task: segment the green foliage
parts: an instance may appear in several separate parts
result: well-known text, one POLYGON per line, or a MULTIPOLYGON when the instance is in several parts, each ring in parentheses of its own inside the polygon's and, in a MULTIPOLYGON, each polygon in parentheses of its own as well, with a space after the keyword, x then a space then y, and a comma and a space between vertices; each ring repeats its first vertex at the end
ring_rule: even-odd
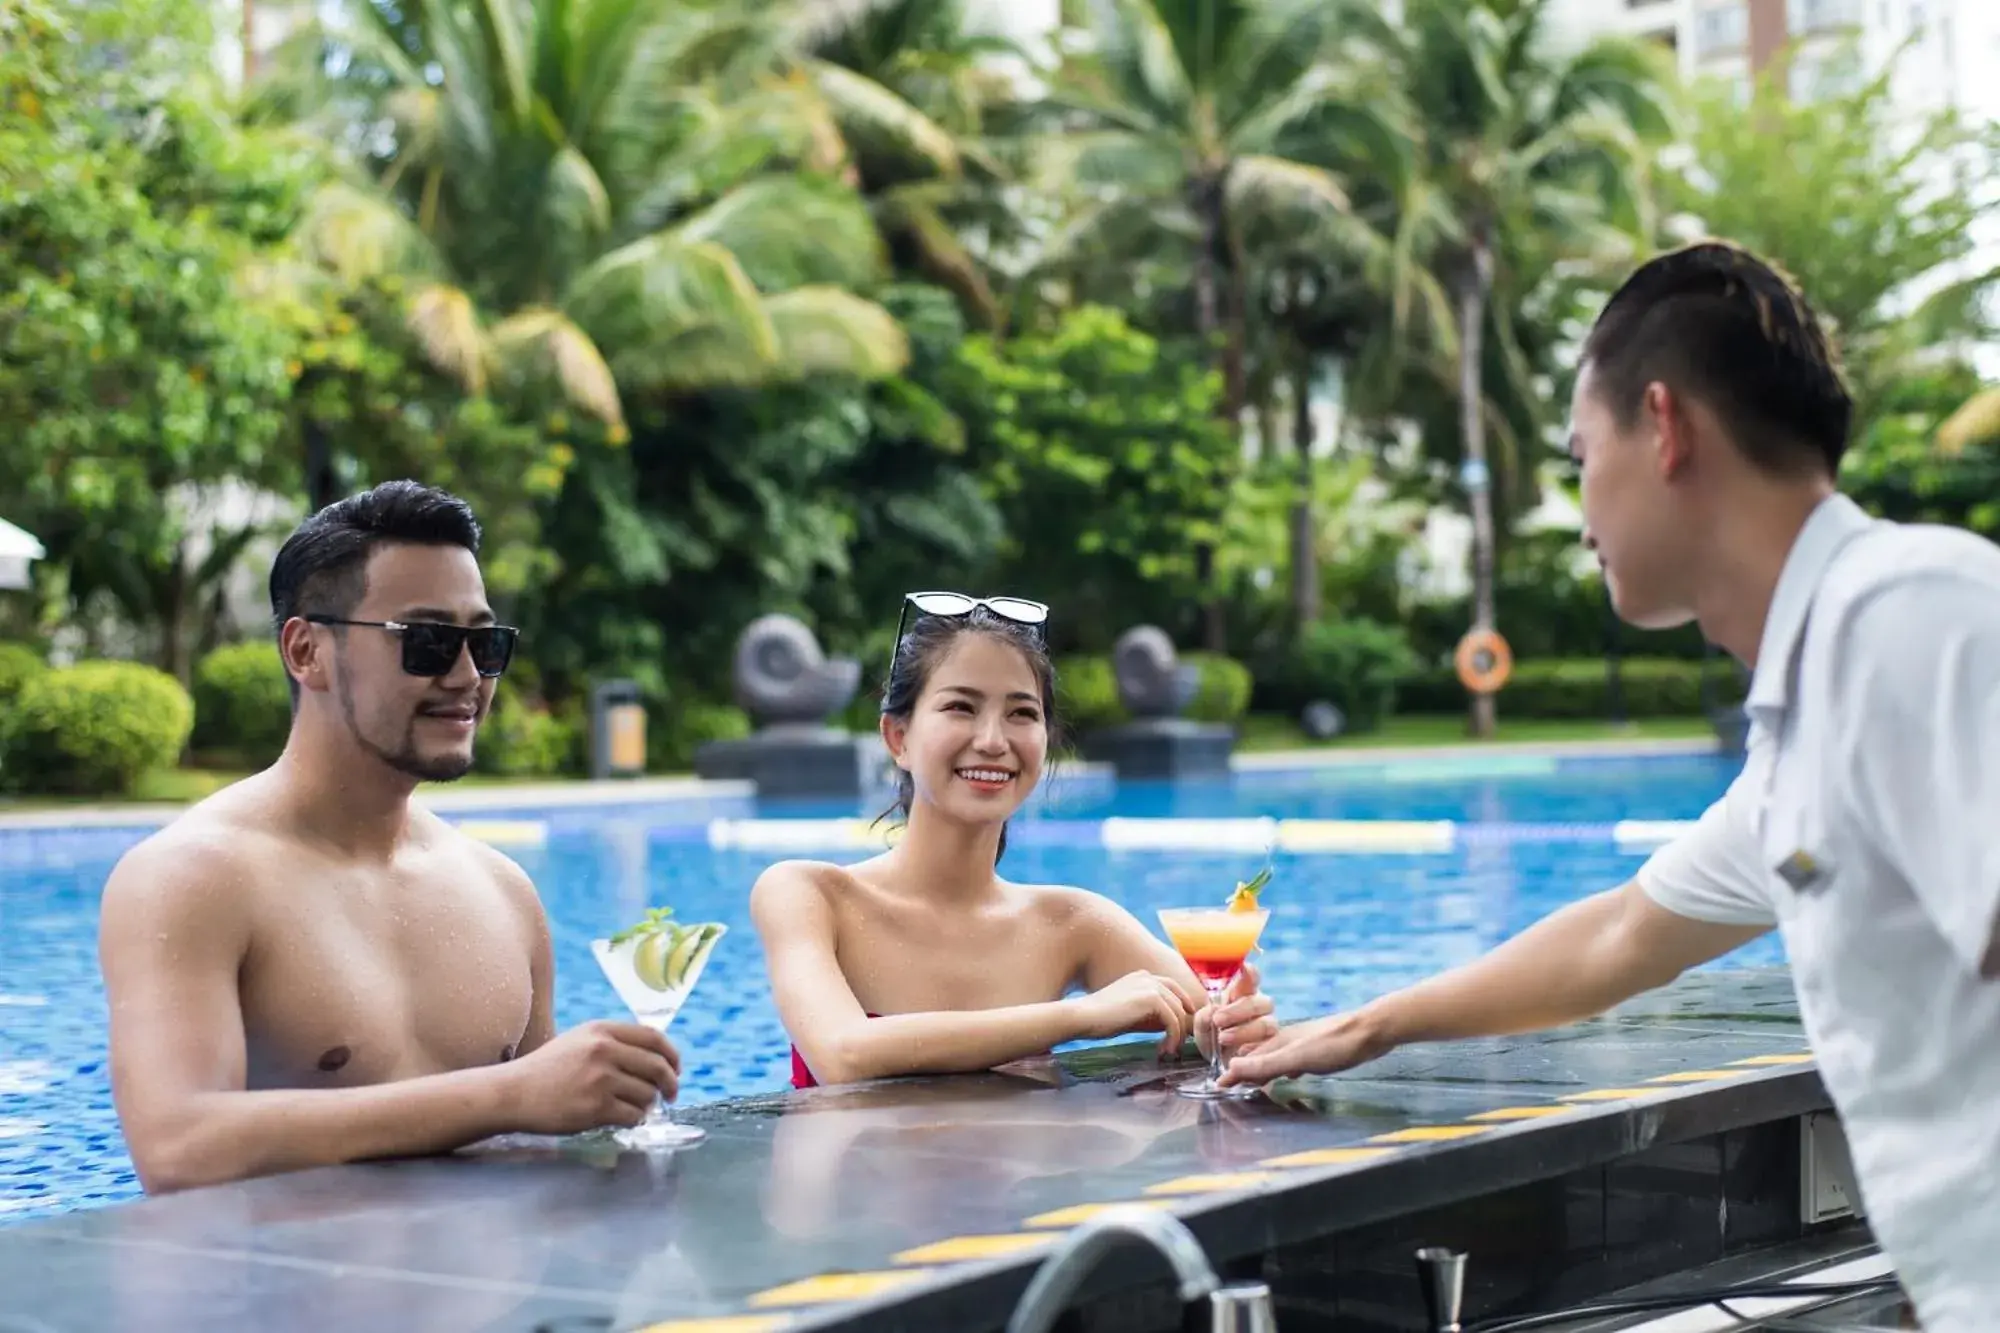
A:
POLYGON ((5 734, 0 740, 8 782, 17 788, 31 780, 37 790, 102 796, 127 792, 142 774, 174 764, 190 736, 194 706, 185 689, 172 677, 152 668, 130 662, 94 661, 36 675, 21 688, 0 724, 5 734))
POLYGON ((692 770, 695 754, 707 742, 743 739, 751 734, 752 727, 748 715, 738 706, 688 697, 648 707, 647 762, 650 771, 684 772, 692 770))
POLYGON ((1199 686, 1185 713, 1189 719, 1204 722, 1230 724, 1238 723, 1248 710, 1253 688, 1251 670, 1242 663, 1221 654, 1197 652, 1183 655, 1182 663, 1197 667, 1199 686))
MULTIPOLYGON (((1508 683, 1499 694, 1499 707, 1504 714, 1545 719, 1608 717, 1610 713, 1608 665, 1602 659, 1517 661, 1508 683)), ((1698 716, 1701 712, 1703 663, 1672 659, 1625 658, 1617 666, 1624 715, 1631 718, 1698 716)), ((1716 704, 1739 702, 1743 697, 1741 673, 1726 659, 1707 666, 1716 704)))
POLYGON ((1118 692, 1115 673, 1109 657, 1101 654, 1079 654, 1059 658, 1055 660, 1057 711, 1062 729, 1068 738, 1073 740, 1098 729, 1120 723, 1126 717, 1118 692))
POLYGON ((1843 460, 1841 487, 1874 514, 1895 520, 1945 523, 1967 528, 1990 538, 2000 538, 2000 440, 1978 440, 1955 452, 1939 447, 1938 428, 1984 387, 1975 371, 1960 363, 1916 370, 1891 382, 1879 401, 1879 409, 1843 460))
POLYGON ((574 723, 524 694, 511 680, 503 678, 488 714, 481 725, 475 748, 475 771, 503 777, 550 777, 574 770, 580 751, 574 723))
POLYGON ((28 645, 8 642, 0 642, 0 706, 8 705, 30 680, 46 672, 49 668, 42 654, 28 645))
MULTIPOLYGON (((1088 733, 1130 720, 1120 699, 1112 660, 1107 654, 1078 654, 1056 660, 1059 721, 1068 739, 1075 740, 1088 733)), ((1248 711, 1253 687, 1250 669, 1242 663, 1221 654, 1194 652, 1181 654, 1181 664, 1196 667, 1199 682, 1196 693, 1182 715, 1192 720, 1224 724, 1237 724, 1248 711)))
POLYGON ((192 741, 197 750, 228 754, 251 766, 262 766, 276 759, 288 740, 292 721, 291 695, 287 675, 275 644, 267 639, 225 645, 210 652, 196 665, 192 689, 195 719, 192 741))
POLYGON ((1746 111, 1727 87, 1707 87, 1697 95, 1690 141, 1694 163, 1675 184, 1673 203, 1698 217, 1709 232, 1739 243, 1785 268, 1799 283, 1837 340, 1857 401, 1856 438, 1868 435, 1893 381, 1936 346, 1986 331, 1983 296, 1992 287, 1993 273, 1952 274, 1951 266, 1973 254, 1975 224, 2000 198, 2000 127, 1977 125, 1950 111, 1911 120, 1892 93, 1890 68, 1848 90, 1799 100, 1789 95, 1788 81, 1803 71, 1784 61, 1764 72, 1746 111))
POLYGON ((1022 336, 1004 344, 984 335, 965 342, 943 395, 962 418, 989 494, 1005 519, 1007 534, 990 586, 1059 602, 1051 632, 1058 642, 1098 651, 1133 623, 1156 622, 1172 632, 1185 624, 1191 599, 1201 591, 1193 552, 1220 534, 1220 508, 1236 445, 1214 416, 1219 388, 1214 376, 1168 358, 1157 340, 1133 329, 1117 311, 1088 306, 1067 315, 1051 334, 1022 336))
POLYGON ((1295 714, 1312 702, 1324 700, 1342 709, 1349 732, 1367 732, 1395 713, 1398 685, 1420 666, 1403 631, 1398 627, 1359 618, 1317 623, 1303 628, 1287 652, 1258 676, 1260 706, 1295 714))

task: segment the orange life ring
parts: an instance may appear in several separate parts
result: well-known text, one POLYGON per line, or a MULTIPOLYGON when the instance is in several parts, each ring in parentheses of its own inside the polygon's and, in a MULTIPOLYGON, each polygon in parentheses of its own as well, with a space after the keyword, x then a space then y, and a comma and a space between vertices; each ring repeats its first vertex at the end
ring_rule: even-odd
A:
POLYGON ((1492 694, 1500 690, 1510 677, 1512 661, 1510 649, 1505 639, 1495 630, 1476 630, 1466 634, 1457 645, 1454 656, 1454 663, 1459 681, 1468 691, 1477 694, 1492 694))

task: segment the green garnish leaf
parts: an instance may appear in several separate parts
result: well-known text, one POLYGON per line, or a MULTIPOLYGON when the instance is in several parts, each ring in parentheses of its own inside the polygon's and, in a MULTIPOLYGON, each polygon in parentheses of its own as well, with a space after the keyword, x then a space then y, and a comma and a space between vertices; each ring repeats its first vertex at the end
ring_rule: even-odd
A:
POLYGON ((659 933, 669 929, 679 931, 679 927, 672 922, 673 910, 670 906, 649 910, 645 917, 633 925, 611 936, 609 942, 613 945, 621 944, 629 940, 659 933))

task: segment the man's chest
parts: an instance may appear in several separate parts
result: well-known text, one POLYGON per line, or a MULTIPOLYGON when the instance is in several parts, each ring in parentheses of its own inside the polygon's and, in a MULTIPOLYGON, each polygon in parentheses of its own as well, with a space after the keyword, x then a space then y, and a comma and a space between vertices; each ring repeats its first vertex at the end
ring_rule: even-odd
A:
POLYGON ((511 1057, 525 1030, 532 999, 530 942, 517 914, 479 884, 359 882, 344 878, 311 895, 297 893, 284 912, 262 911, 240 984, 253 1080, 279 1086, 360 1085, 485 1064, 511 1057))

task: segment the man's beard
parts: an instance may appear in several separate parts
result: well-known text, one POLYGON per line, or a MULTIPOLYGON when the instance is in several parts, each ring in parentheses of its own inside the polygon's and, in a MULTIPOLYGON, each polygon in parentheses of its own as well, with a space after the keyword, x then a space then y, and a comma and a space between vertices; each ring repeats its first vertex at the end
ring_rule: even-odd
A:
POLYGON ((395 752, 384 748, 368 738, 360 728, 350 685, 343 675, 339 690, 344 718, 354 739, 366 751, 399 773, 425 782, 450 782, 460 779, 470 771, 474 760, 471 754, 446 754, 427 759, 418 752, 415 734, 415 715, 407 722, 401 745, 395 752))

